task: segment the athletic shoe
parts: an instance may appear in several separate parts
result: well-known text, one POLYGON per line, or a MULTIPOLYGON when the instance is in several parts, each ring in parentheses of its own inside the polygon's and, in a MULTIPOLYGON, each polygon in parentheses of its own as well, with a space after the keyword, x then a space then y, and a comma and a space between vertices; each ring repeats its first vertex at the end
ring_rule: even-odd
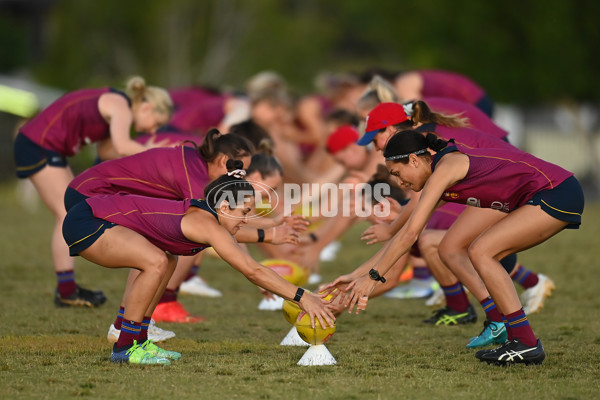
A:
POLYGON ((542 274, 538 274, 538 283, 534 286, 524 291, 521 295, 521 300, 525 314, 532 314, 538 312, 543 307, 545 299, 551 296, 553 290, 555 290, 555 284, 550 278, 542 274))
POLYGON ((321 275, 316 273, 311 273, 307 281, 307 284, 310 285, 316 285, 322 282, 322 277, 321 275))
POLYGON ((218 290, 209 286, 204 280, 204 279, 198 276, 195 276, 190 279, 183 282, 180 286, 180 293, 195 295, 205 297, 221 297, 222 293, 218 290))
POLYGON ((91 308, 99 306, 105 303, 107 297, 100 291, 92 291, 78 286, 73 294, 66 298, 62 298, 57 288, 55 292, 54 302, 57 307, 86 307, 91 308))
POLYGON ((116 328, 114 324, 111 324, 111 325, 107 334, 107 340, 111 343, 115 343, 117 342, 120 335, 120 330, 116 328))
POLYGON ((337 254, 341 248, 342 246, 341 242, 337 241, 333 241, 323 248, 319 255, 319 260, 322 262, 330 262, 335 260, 337 256, 337 254))
POLYGON ((507 339, 507 332, 505 326, 503 322, 498 322, 490 321, 486 319, 484 322, 484 328, 479 335, 479 336, 471 338, 466 346, 468 348, 474 348, 487 346, 493 344, 500 344, 504 343, 507 339))
POLYGON ((148 339, 154 342, 160 342, 165 341, 172 338, 177 335, 172 331, 166 330, 156 326, 156 321, 153 319, 151 319, 148 329, 148 339))
POLYGON ((476 357, 481 361, 486 361, 488 364, 493 363, 496 365, 507 365, 515 363, 523 363, 527 365, 532 364, 541 364, 545 358, 545 353, 540 340, 538 338, 536 345, 532 347, 525 345, 517 338, 512 340, 508 340, 501 346, 495 349, 484 351, 480 351, 476 353, 476 357))
POLYGON ((466 311, 462 312, 455 311, 447 306, 443 308, 437 310, 433 312, 433 316, 428 319, 422 321, 429 324, 440 325, 453 325, 470 323, 474 323, 477 319, 477 315, 475 310, 472 305, 469 305, 466 311))
POLYGON ((170 362, 167 358, 159 357, 153 355, 144 349, 134 341, 133 346, 128 349, 117 352, 116 349, 116 343, 113 347, 113 350, 111 356, 111 362, 118 363, 140 364, 149 365, 170 365, 170 362))
POLYGON ((178 360, 181 356, 179 352, 165 350, 159 347, 150 340, 147 340, 139 346, 152 355, 157 357, 170 359, 173 360, 178 360))
POLYGON ((390 298, 401 299, 424 298, 430 297, 436 289, 440 287, 435 278, 431 277, 426 279, 421 279, 413 278, 408 283, 400 285, 385 293, 383 297, 390 298))
POLYGON ((442 288, 440 287, 435 290, 434 291, 432 295, 426 300, 425 305, 429 307, 442 306, 444 305, 445 301, 445 296, 442 288))
MULTIPOLYGON (((158 342, 165 341, 172 338, 176 336, 174 332, 162 329, 156 326, 156 322, 152 319, 149 325, 148 332, 148 339, 154 342, 158 342)), ((112 343, 116 343, 118 340, 121 331, 115 328, 114 324, 111 324, 107 336, 107 340, 112 343)))
POLYGON ((198 316, 194 316, 188 313, 180 303, 176 301, 170 301, 172 302, 159 303, 156 307, 152 316, 153 319, 157 322, 191 323, 196 323, 204 321, 204 317, 198 316))

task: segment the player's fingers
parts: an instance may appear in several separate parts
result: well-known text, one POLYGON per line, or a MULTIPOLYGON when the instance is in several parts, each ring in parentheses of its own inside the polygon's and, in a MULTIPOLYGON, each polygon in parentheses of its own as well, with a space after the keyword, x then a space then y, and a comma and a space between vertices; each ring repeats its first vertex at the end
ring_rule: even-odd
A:
POLYGON ((357 303, 357 305, 356 314, 357 314, 361 311, 367 310, 366 309, 368 300, 368 296, 363 296, 361 297, 360 297, 357 303))

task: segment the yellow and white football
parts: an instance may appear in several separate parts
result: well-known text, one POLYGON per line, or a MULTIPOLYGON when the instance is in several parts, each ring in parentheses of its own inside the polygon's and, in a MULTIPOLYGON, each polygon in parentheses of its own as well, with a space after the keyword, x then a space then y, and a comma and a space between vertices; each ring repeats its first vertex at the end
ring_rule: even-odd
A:
POLYGON ((276 272, 286 280, 291 283, 297 286, 301 286, 307 282, 308 278, 307 272, 304 268, 297 264, 291 261, 282 259, 266 259, 260 262, 263 265, 270 268, 276 272))
POLYGON ((296 322, 298 316, 302 311, 302 310, 297 304, 290 300, 284 300, 282 308, 282 311, 286 320, 291 324, 294 325, 296 322))
POLYGON ((334 323, 334 328, 327 326, 324 328, 320 325, 319 321, 315 319, 315 327, 311 327, 310 316, 306 312, 302 311, 298 316, 295 323, 296 329, 300 337, 306 342, 312 345, 318 345, 323 344, 329 340, 335 332, 336 328, 334 323))

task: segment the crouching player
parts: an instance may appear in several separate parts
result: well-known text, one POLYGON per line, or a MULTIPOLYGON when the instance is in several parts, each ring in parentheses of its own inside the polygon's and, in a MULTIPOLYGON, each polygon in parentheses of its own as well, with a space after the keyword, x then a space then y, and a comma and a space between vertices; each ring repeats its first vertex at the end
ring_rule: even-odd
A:
POLYGON ((93 197, 79 203, 69 210, 63 226, 63 235, 68 245, 72 256, 79 255, 92 262, 108 268, 132 268, 140 271, 124 301, 125 309, 121 333, 113 348, 111 361, 135 364, 170 364, 170 359, 178 359, 181 355, 176 352, 164 350, 147 339, 147 329, 152 314, 175 268, 177 255, 193 255, 207 247, 212 247, 228 263, 243 274, 253 283, 286 299, 293 300, 310 315, 313 326, 317 317, 322 326, 328 325, 333 326, 334 316, 325 300, 287 282, 271 269, 261 266, 240 248, 233 236, 248 219, 254 200, 254 189, 244 178, 241 161, 231 160, 227 163, 229 172, 209 184, 205 189, 205 200, 190 200, 178 201, 123 194, 93 197))

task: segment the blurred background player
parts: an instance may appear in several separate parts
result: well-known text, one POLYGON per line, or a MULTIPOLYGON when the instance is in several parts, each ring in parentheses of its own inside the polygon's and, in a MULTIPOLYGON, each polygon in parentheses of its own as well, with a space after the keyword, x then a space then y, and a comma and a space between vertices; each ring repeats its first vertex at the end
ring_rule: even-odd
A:
POLYGON ((172 113, 172 101, 164 89, 147 85, 142 77, 134 77, 127 82, 125 93, 110 88, 84 89, 69 93, 58 99, 23 126, 15 139, 14 150, 18 178, 27 178, 32 182, 43 201, 55 216, 55 225, 52 236, 52 257, 57 283, 54 300, 58 307, 95 307, 105 302, 106 298, 101 291, 95 292, 82 288, 75 282, 74 261, 69 255, 68 249, 61 234, 62 222, 66 213, 63 202, 64 192, 73 177, 73 173, 67 163, 67 158, 80 152, 82 147, 91 143, 109 142, 120 157, 145 151, 149 148, 130 139, 130 129, 132 125, 137 132, 154 132, 161 126, 167 123, 172 113))

